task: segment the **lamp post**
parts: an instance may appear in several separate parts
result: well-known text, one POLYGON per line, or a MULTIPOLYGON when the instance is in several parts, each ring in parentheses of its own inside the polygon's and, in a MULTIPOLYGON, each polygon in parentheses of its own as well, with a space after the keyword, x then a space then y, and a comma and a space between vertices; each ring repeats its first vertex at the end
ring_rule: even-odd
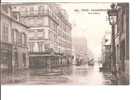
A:
POLYGON ((112 74, 116 76, 114 77, 117 78, 117 75, 116 70, 117 72, 116 67, 116 55, 115 42, 115 26, 117 23, 117 10, 115 5, 114 2, 111 6, 111 9, 109 10, 108 11, 109 22, 112 27, 112 36, 111 37, 112 41, 111 39, 112 43, 112 57, 111 55, 112 59, 112 66, 111 71, 112 69, 112 74))

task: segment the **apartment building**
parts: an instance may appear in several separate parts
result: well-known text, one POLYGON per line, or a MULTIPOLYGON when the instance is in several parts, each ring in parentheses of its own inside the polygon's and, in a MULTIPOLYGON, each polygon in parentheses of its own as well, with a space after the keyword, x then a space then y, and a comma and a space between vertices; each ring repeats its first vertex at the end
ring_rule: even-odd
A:
POLYGON ((1 69, 6 70, 10 70, 10 71, 18 69, 23 69, 28 68, 29 64, 27 42, 27 31, 28 27, 25 25, 19 22, 19 19, 15 18, 17 17, 19 18, 17 13, 12 12, 10 4, 1 4, 1 19, 0 40, 0 54, 1 64, 0 62, 1 69))
POLYGON ((51 65, 51 67, 59 66, 68 65, 72 63, 72 48, 71 29, 72 29, 71 25, 68 20, 67 15, 65 10, 63 9, 58 5, 53 3, 54 4, 48 3, 26 3, 22 4, 15 4, 13 7, 13 11, 21 12, 20 13, 21 20, 19 21, 30 27, 28 36, 29 38, 29 42, 30 62, 30 66, 33 67, 46 67, 49 65, 51 65))
POLYGON ((87 64, 88 62, 88 52, 87 41, 85 37, 75 37, 75 39, 74 37, 72 41, 73 47, 74 51, 73 49, 74 53, 77 66, 78 65, 83 64, 87 64))

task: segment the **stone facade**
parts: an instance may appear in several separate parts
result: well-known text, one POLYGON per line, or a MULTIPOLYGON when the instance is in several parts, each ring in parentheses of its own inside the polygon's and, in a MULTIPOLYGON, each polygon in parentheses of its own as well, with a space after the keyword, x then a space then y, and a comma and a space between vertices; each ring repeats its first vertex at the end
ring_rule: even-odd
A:
POLYGON ((28 31, 26 31, 28 27, 23 24, 20 23, 14 16, 14 14, 11 9, 11 5, 6 4, 2 4, 1 7, 1 30, 0 35, 1 39, 0 40, 1 46, 0 50, 1 64, 1 68, 4 69, 8 69, 12 71, 12 70, 17 69, 21 69, 28 68, 29 64, 28 54, 27 45, 27 35, 26 37, 27 32, 28 31))
POLYGON ((117 23, 115 29, 116 27, 115 35, 116 39, 115 37, 116 49, 116 64, 117 68, 118 76, 120 80, 120 81, 124 81, 124 84, 128 84, 129 82, 129 4, 127 3, 118 3, 117 6, 118 12, 118 16, 117 23))
POLYGON ((21 22, 30 27, 28 37, 29 37, 29 52, 30 52, 30 63, 31 63, 31 67, 33 67, 34 65, 32 66, 32 63, 36 61, 39 61, 38 64, 36 64, 39 68, 42 62, 47 62, 43 64, 42 66, 47 67, 49 65, 50 62, 51 66, 62 66, 62 65, 66 65, 72 63, 72 39, 71 39, 71 24, 68 22, 66 12, 56 4, 45 3, 28 3, 28 4, 19 4, 19 5, 15 5, 13 6, 13 10, 18 12, 20 11, 21 22), (44 60, 39 61, 40 58, 44 60), (36 59, 39 58, 38 60, 36 59))

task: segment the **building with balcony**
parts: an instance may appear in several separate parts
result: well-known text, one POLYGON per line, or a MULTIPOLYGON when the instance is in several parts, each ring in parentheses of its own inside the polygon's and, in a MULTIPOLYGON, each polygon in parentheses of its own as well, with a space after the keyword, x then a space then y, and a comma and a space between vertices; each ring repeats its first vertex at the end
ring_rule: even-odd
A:
MULTIPOLYGON (((125 84, 128 84, 129 82, 129 3, 118 3, 117 6, 118 13, 117 22, 115 29, 115 39, 116 47, 115 45, 116 49, 116 65, 118 74, 118 78, 119 76, 120 80, 125 82, 123 83, 125 84)), ((123 82, 121 82, 122 84, 123 82)))
POLYGON ((1 16, 0 35, 0 65, 2 70, 7 70, 12 71, 18 69, 23 69, 28 68, 29 64, 27 42, 27 31, 28 27, 25 25, 19 22, 19 21, 16 17, 15 19, 15 14, 18 17, 18 14, 16 14, 11 10, 11 5, 9 4, 1 4, 1 12, 0 16, 1 16))
POLYGON ((17 4, 13 5, 13 11, 18 12, 20 12, 20 22, 21 22, 30 27, 28 36, 29 38, 29 42, 30 62, 30 67, 47 67, 48 65, 48 69, 50 64, 51 66, 52 67, 56 67, 61 66, 68 65, 72 63, 72 48, 71 29, 72 29, 71 25, 68 20, 67 16, 66 11, 59 6, 60 5, 49 3, 25 3, 23 4, 17 4))

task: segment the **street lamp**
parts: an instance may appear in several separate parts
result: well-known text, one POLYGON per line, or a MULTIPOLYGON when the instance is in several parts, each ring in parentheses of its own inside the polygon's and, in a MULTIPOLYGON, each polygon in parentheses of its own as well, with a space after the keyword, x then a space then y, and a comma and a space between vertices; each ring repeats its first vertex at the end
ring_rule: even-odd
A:
POLYGON ((117 22, 117 10, 115 5, 114 2, 111 6, 111 8, 112 9, 108 10, 108 14, 109 20, 110 25, 115 25, 117 22))
POLYGON ((113 70, 112 71, 113 73, 116 77, 117 79, 116 73, 117 75, 116 70, 117 72, 116 67, 116 56, 115 43, 115 26, 117 23, 117 10, 115 5, 114 2, 111 6, 111 9, 109 10, 108 11, 109 22, 112 27, 112 37, 111 35, 112 43, 112 64, 113 70))

